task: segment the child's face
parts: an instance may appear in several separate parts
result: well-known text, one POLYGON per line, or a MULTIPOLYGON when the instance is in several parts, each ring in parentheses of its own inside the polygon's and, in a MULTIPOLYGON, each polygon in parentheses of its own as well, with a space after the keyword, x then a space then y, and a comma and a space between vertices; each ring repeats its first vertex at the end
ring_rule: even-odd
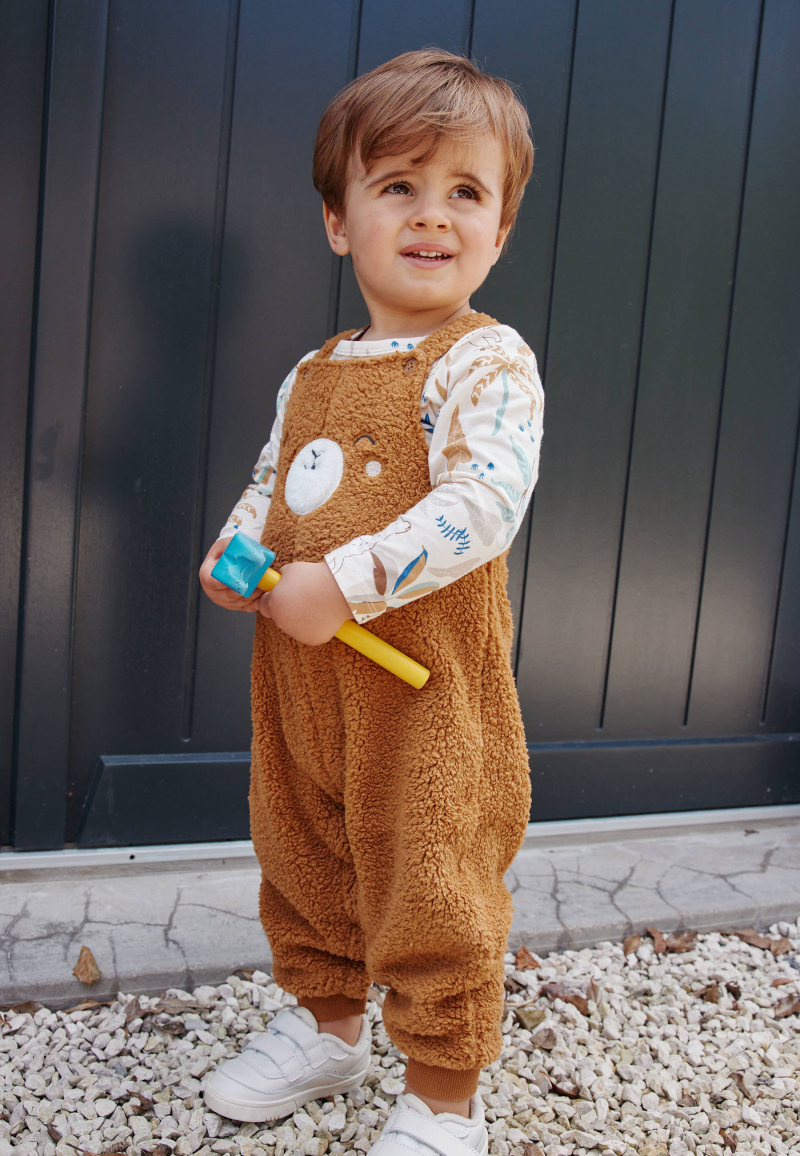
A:
POLYGON ((413 317, 458 309, 467 305, 471 294, 479 287, 500 255, 508 230, 500 228, 505 157, 502 148, 493 136, 485 136, 468 145, 445 144, 423 163, 414 163, 415 152, 378 159, 367 172, 359 164, 346 193, 344 221, 325 208, 326 227, 332 247, 340 256, 350 251, 359 284, 373 319, 382 314, 413 317))

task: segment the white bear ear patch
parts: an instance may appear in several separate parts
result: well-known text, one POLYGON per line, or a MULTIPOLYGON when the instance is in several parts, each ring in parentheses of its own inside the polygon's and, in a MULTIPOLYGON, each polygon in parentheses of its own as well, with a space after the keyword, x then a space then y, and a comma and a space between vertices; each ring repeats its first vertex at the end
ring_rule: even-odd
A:
POLYGON ((318 508, 330 498, 337 488, 342 478, 344 463, 342 450, 336 442, 326 438, 318 438, 307 444, 297 453, 287 473, 284 494, 287 505, 298 517, 307 514, 318 508))

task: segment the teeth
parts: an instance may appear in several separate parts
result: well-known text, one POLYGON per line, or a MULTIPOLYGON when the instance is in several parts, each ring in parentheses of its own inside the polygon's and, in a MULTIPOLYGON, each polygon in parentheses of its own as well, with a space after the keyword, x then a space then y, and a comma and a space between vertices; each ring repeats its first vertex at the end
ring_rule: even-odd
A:
POLYGON ((430 257, 442 259, 446 258, 448 256, 438 251, 432 251, 420 250, 408 255, 419 257, 430 257))

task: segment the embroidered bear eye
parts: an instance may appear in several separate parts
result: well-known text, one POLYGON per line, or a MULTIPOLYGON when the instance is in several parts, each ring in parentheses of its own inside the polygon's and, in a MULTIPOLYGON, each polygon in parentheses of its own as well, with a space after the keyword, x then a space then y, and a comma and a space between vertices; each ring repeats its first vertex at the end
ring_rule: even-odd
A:
POLYGON ((371 477, 376 477, 382 471, 382 465, 380 461, 376 460, 371 460, 366 463, 365 468, 367 475, 371 477))

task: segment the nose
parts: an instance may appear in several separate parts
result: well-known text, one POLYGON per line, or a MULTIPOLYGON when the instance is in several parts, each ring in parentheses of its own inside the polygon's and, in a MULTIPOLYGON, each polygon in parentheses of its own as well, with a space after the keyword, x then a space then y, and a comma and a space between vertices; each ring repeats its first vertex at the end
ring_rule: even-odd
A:
POLYGON ((449 216, 442 204, 432 201, 426 204, 415 206, 414 217, 412 221, 412 227, 417 230, 435 230, 439 232, 447 232, 452 228, 449 216))

